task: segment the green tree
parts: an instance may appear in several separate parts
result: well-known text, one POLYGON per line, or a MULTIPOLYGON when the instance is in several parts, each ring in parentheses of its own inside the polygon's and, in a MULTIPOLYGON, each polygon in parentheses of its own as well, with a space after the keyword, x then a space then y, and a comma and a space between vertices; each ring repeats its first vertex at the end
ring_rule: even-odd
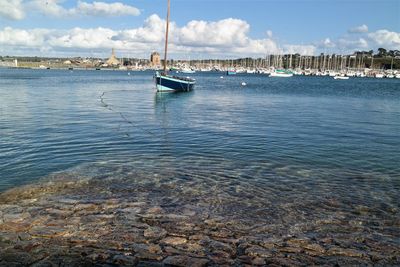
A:
POLYGON ((383 48, 378 48, 378 55, 379 57, 383 57, 387 55, 387 50, 383 48))

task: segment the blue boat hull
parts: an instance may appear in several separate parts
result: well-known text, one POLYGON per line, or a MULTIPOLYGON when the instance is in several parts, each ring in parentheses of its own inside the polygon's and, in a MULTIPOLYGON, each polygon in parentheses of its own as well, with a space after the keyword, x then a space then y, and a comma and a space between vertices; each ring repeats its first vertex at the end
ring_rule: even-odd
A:
POLYGON ((157 90, 157 91, 162 92, 186 92, 190 91, 194 89, 195 81, 196 80, 172 76, 164 75, 157 73, 156 72, 155 79, 157 90))

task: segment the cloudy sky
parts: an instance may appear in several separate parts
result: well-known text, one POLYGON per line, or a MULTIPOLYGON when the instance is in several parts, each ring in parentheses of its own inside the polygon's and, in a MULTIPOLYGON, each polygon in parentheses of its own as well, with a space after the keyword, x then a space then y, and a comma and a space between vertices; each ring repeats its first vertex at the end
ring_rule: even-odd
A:
MULTIPOLYGON (((394 0, 214 0, 171 0, 171 31, 170 54, 176 58, 232 58, 244 56, 255 57, 278 53, 299 53, 309 55, 324 53, 350 53, 356 50, 375 50, 379 47, 400 50, 400 0, 394 0)), ((115 48, 119 56, 147 58, 151 50, 162 52, 165 26, 166 4, 168 0, 98 0, 0 0, 0 55, 73 56, 108 56, 111 48, 115 48)))

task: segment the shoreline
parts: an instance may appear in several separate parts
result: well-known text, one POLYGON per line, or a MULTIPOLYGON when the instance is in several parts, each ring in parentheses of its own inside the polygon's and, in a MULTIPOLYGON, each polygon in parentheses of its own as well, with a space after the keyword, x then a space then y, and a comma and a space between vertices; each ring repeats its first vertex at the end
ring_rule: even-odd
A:
POLYGON ((342 204, 333 202, 319 203, 323 206, 331 205, 327 212, 331 216, 300 218, 285 222, 279 216, 298 216, 284 211, 281 206, 271 213, 272 217, 259 216, 243 209, 237 214, 229 212, 229 205, 241 205, 237 198, 227 195, 219 200, 201 197, 204 192, 189 188, 182 192, 176 184, 150 178, 133 177, 129 182, 109 177, 105 179, 78 177, 70 173, 56 173, 47 181, 14 188, 0 194, 0 264, 9 266, 16 265, 28 265, 43 266, 65 264, 69 266, 94 265, 135 265, 144 266, 161 264, 177 266, 258 265, 361 265, 366 264, 395 265, 400 263, 400 247, 396 240, 396 211, 392 211, 393 220, 386 216, 381 229, 374 227, 375 234, 367 230, 370 208, 366 207, 356 211, 358 220, 349 220, 344 213, 329 212, 332 208, 342 204), (377 235, 387 235, 392 232, 392 238, 378 239, 377 235))

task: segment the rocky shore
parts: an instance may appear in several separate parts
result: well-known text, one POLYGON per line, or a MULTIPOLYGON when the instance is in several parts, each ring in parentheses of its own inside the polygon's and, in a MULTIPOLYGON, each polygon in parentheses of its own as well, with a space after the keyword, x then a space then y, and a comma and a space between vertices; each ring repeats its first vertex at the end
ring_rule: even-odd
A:
POLYGON ((0 195, 0 266, 148 266, 258 266, 362 265, 400 266, 400 229, 399 210, 384 206, 380 211, 371 211, 368 207, 354 206, 351 213, 340 212, 339 206, 343 204, 328 199, 324 202, 314 203, 312 208, 308 202, 286 203, 262 203, 242 202, 241 197, 233 192, 215 191, 210 195, 210 188, 198 188, 168 181, 160 182, 160 178, 148 179, 144 183, 109 179, 77 179, 70 174, 60 173, 48 181, 12 189, 0 195))

